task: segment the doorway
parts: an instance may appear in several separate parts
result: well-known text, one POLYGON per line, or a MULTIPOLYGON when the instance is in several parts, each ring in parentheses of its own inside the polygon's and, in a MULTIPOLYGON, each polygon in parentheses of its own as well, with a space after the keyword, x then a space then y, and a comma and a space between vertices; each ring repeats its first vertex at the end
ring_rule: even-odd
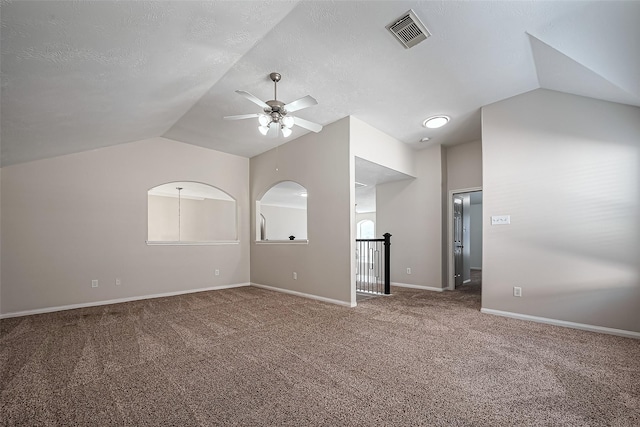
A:
POLYGON ((470 188, 459 190, 453 190, 449 192, 449 211, 448 220, 449 228, 448 260, 449 270, 448 289, 452 290, 459 289, 468 284, 478 285, 481 280, 482 260, 482 188, 470 188))

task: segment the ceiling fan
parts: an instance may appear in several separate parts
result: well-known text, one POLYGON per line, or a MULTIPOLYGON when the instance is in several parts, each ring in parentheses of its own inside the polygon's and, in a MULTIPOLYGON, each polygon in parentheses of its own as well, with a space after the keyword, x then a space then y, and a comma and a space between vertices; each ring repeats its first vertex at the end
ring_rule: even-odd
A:
POLYGON ((265 102, 245 91, 237 90, 237 93, 261 107, 264 113, 247 114, 230 116, 224 116, 224 120, 236 120, 254 118, 258 118, 259 124, 258 130, 264 135, 274 138, 278 136, 281 132, 284 137, 290 136, 292 132, 291 128, 296 125, 316 133, 322 131, 322 126, 316 123, 297 117, 290 115, 291 113, 317 104, 317 101, 312 97, 308 95, 287 104, 277 100, 277 83, 281 80, 281 76, 278 72, 273 72, 268 75, 274 83, 274 99, 265 102))

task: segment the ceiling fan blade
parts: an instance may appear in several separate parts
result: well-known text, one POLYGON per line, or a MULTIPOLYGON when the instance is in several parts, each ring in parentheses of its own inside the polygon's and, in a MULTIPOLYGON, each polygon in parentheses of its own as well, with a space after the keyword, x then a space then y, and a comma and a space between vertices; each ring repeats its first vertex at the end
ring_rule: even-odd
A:
POLYGON ((280 126, 280 125, 274 122, 272 122, 269 127, 269 129, 267 133, 267 137, 270 138, 276 138, 279 136, 280 126))
POLYGON ((242 115, 238 115, 228 116, 223 117, 224 120, 239 120, 244 119, 255 118, 259 117, 259 114, 246 114, 242 115))
POLYGON ((236 90, 236 92, 240 95, 253 102, 262 108, 270 108, 267 104, 258 98, 248 92, 240 90, 236 90))
POLYGON ((295 125, 297 125, 306 129, 317 133, 321 131, 323 127, 323 126, 318 124, 298 117, 294 117, 294 121, 295 125))
POLYGON ((300 110, 318 104, 315 98, 314 98, 309 95, 301 98, 290 103, 285 105, 284 108, 288 113, 300 110))

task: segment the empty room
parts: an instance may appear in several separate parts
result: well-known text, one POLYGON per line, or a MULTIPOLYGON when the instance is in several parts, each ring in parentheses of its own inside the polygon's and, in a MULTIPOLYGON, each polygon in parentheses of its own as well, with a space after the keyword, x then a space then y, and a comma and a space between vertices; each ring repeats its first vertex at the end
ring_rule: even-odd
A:
POLYGON ((0 3, 0 426, 225 425, 639 426, 640 418, 640 1, 33 1, 0 3))

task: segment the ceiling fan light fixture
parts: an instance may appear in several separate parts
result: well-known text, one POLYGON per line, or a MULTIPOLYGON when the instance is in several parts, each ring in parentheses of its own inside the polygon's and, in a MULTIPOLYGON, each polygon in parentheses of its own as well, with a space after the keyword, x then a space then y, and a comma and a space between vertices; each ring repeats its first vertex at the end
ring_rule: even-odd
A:
POLYGON ((267 135, 267 133, 269 129, 269 127, 262 125, 258 127, 258 129, 262 135, 267 135))
POLYGON ((294 124, 294 118, 290 116, 284 116, 282 119, 282 124, 287 128, 291 128, 294 124))
POLYGON ((290 136, 292 132, 292 130, 290 128, 286 127, 282 127, 281 129, 282 133, 285 138, 290 136))
POLYGON ((448 123, 450 119, 448 116, 442 115, 436 115, 438 116, 433 116, 428 118, 424 120, 423 125, 424 127, 432 129, 440 128, 448 123))
POLYGON ((262 115, 259 115, 258 120, 261 126, 268 126, 271 120, 270 117, 264 114, 260 114, 262 115))

